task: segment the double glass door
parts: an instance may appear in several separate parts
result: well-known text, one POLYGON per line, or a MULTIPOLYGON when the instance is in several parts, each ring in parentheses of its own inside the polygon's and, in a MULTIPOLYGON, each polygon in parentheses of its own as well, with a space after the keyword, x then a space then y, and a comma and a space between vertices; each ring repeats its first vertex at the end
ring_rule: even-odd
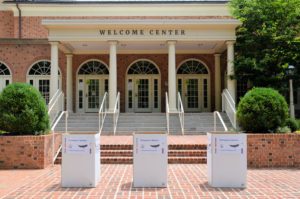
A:
MULTIPOLYGON (((105 92, 108 92, 108 76, 87 75, 81 75, 83 76, 78 76, 78 106, 78 111, 81 112, 98 112, 104 96, 105 92)), ((108 98, 107 101, 108 103, 108 98)))
POLYGON ((208 79, 207 77, 203 77, 188 75, 189 76, 182 75, 184 76, 179 76, 177 79, 177 86, 178 92, 180 92, 185 112, 196 112, 209 111, 209 90, 208 79))
POLYGON ((140 77, 129 77, 127 80, 127 111, 130 112, 154 112, 159 110, 159 95, 158 97, 159 89, 159 82, 158 78, 152 77, 142 76, 138 76, 140 77))

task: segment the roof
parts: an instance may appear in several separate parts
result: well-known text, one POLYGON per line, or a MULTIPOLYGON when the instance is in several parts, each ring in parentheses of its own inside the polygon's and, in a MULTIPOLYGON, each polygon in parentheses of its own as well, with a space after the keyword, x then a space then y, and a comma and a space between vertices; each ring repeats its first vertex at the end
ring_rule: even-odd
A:
POLYGON ((4 3, 12 3, 33 4, 185 4, 190 3, 188 4, 194 3, 198 3, 196 4, 202 3, 206 3, 223 4, 228 2, 230 0, 4 0, 4 3))

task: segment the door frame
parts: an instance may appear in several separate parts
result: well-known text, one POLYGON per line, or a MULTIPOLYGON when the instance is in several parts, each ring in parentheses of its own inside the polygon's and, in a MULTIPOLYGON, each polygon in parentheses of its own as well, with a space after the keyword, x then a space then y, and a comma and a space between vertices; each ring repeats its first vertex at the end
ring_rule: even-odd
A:
MULTIPOLYGON (((86 82, 91 79, 95 79, 99 80, 99 100, 100 100, 99 104, 101 104, 103 96, 105 92, 105 80, 109 80, 109 75, 77 75, 76 88, 76 106, 77 112, 82 113, 91 113, 95 111, 88 110, 88 100, 86 96, 88 89, 88 85, 86 82), (82 108, 79 107, 79 90, 81 90, 83 91, 82 108), (83 81, 83 86, 82 88, 79 84, 79 80, 82 79, 83 81), (102 93, 101 94, 101 89, 104 92, 102 93), (104 88, 101 88, 102 87, 104 88)), ((97 112, 96 110, 95 112, 97 112)))
MULTIPOLYGON (((200 97, 199 102, 200 107, 198 112, 210 112, 211 110, 211 72, 207 64, 199 59, 195 58, 190 58, 184 60, 177 65, 176 74, 176 91, 178 94, 178 79, 188 79, 195 79, 197 78, 199 82, 198 83, 201 92, 199 94, 200 97), (206 68, 208 73, 206 74, 196 74, 198 73, 192 74, 178 74, 178 71, 181 66, 185 63, 192 60, 192 61, 196 61, 200 63, 206 68), (207 79, 207 108, 204 107, 204 97, 203 80, 206 79, 207 79)), ((190 112, 187 110, 186 109, 184 99, 185 96, 181 96, 182 98, 184 109, 185 112, 190 112)), ((184 84, 182 81, 182 89, 184 89, 184 84)), ((192 112, 194 112, 195 111, 190 111, 192 112)))
POLYGON ((128 75, 126 76, 125 89, 125 95, 126 101, 125 99, 126 107, 125 105, 126 112, 160 112, 161 110, 161 78, 159 74, 149 74, 143 75, 138 74, 134 75, 128 75), (136 82, 140 79, 149 79, 149 110, 143 110, 139 111, 137 107, 137 100, 135 96, 135 93, 137 89, 137 85, 136 82), (133 99, 132 104, 133 102, 133 107, 131 108, 128 107, 129 100, 128 91, 128 80, 131 79, 132 79, 133 84, 132 82, 133 99), (158 81, 158 107, 156 108, 154 108, 154 79, 157 79, 158 81))
POLYGON ((211 93, 210 77, 208 74, 202 75, 204 74, 178 74, 176 80, 176 90, 178 94, 178 79, 182 79, 182 96, 181 96, 185 112, 210 112, 211 102, 210 92, 211 93), (198 87, 199 91, 198 98, 199 96, 198 102, 199 106, 198 110, 188 110, 187 107, 187 103, 185 93, 187 88, 186 87, 186 80, 188 80, 189 79, 198 79, 198 87), (204 107, 204 94, 203 83, 204 79, 207 79, 207 108, 204 107))

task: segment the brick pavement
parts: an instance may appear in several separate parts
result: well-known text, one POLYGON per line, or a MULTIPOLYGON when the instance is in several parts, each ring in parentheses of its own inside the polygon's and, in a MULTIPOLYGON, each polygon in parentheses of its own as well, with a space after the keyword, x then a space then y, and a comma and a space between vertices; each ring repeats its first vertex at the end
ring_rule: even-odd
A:
POLYGON ((300 198, 300 170, 294 169, 248 169, 248 187, 245 189, 219 188, 211 188, 207 183, 206 165, 169 165, 169 169, 168 188, 132 188, 132 165, 102 165, 102 179, 100 184, 95 188, 60 188, 60 171, 61 167, 58 165, 42 170, 25 170, 19 171, 11 170, 7 170, 0 171, 0 182, 3 186, 6 183, 7 187, 0 186, 0 198, 11 199, 26 198, 61 198, 65 199, 72 198, 76 199, 85 198, 162 198, 170 199, 195 198, 228 198, 232 199, 239 198, 255 198, 259 199, 272 198, 300 198))

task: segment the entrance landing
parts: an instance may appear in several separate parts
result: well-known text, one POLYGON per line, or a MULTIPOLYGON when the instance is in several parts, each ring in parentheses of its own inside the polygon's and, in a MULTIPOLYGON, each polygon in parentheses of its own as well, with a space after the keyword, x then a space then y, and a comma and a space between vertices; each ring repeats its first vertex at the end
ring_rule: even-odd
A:
MULTIPOLYGON (((166 113, 120 113, 116 131, 116 135, 131 135, 135 132, 167 132, 167 124, 166 113)), ((212 112, 205 112, 201 113, 184 113, 184 135, 196 135, 207 134, 205 133, 214 130, 214 117, 212 112)), ((98 114, 94 113, 90 113, 80 114, 74 113, 69 115, 68 124, 68 131, 75 132, 99 132, 99 123, 98 114)), ((169 127, 169 135, 181 135, 182 133, 178 114, 170 114, 169 127)), ((105 120, 102 132, 102 135, 113 135, 113 114, 107 114, 105 120)), ((64 132, 65 128, 65 122, 63 117, 55 130, 58 131, 64 132)), ((221 113, 223 119, 228 129, 233 128, 226 114, 225 113, 221 113)), ((223 131, 224 129, 219 120, 217 120, 217 131, 223 131)))

